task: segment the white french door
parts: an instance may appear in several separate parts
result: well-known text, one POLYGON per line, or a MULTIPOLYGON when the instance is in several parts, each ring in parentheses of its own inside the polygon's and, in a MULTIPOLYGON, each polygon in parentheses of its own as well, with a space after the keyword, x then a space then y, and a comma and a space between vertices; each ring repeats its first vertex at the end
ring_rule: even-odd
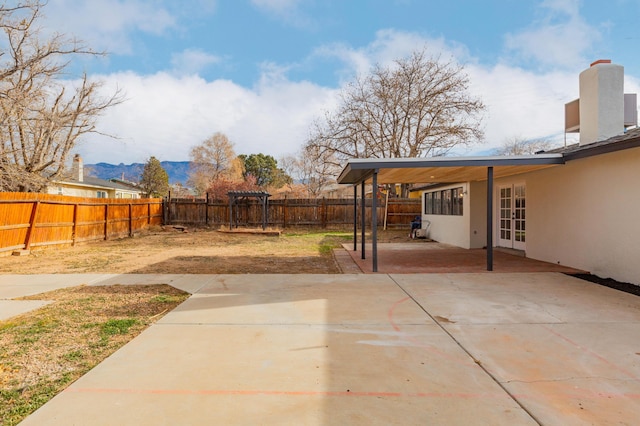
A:
POLYGON ((521 250, 525 250, 526 242, 526 188, 524 184, 515 184, 498 187, 497 231, 498 235, 497 242, 498 246, 521 250))

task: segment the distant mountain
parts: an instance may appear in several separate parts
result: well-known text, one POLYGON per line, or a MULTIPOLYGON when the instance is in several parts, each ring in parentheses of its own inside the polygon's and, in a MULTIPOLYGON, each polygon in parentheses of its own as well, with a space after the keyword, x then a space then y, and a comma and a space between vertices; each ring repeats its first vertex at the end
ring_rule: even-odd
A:
MULTIPOLYGON (((85 164, 85 172, 92 176, 103 179, 117 178, 126 180, 134 182, 138 182, 144 168, 144 163, 135 163, 127 165, 121 163, 117 165, 106 163, 99 163, 95 164, 85 164)), ((186 161, 177 162, 175 161, 162 161, 161 164, 166 171, 169 177, 169 183, 174 184, 179 182, 185 185, 187 180, 190 162, 186 161)))

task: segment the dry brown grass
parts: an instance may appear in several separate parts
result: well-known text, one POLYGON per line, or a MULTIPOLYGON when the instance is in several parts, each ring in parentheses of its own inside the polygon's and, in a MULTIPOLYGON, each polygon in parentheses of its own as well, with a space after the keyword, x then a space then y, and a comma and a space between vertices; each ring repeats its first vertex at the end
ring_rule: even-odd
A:
MULTIPOLYGON (((140 236, 108 241, 98 241, 72 247, 40 250, 26 256, 10 256, 0 257, 0 273, 28 274, 47 273, 157 273, 184 274, 288 273, 340 273, 332 254, 332 249, 352 240, 352 231, 297 230, 284 232, 279 236, 229 233, 205 229, 191 229, 187 232, 180 232, 170 228, 157 228, 140 236)), ((407 230, 379 231, 379 241, 408 241, 407 230)))
POLYGON ((24 298, 22 300, 45 300, 53 302, 43 308, 0 322, 0 424, 7 425, 15 424, 145 329, 153 322, 187 298, 188 294, 167 285, 116 286, 85 286, 63 289, 24 298))

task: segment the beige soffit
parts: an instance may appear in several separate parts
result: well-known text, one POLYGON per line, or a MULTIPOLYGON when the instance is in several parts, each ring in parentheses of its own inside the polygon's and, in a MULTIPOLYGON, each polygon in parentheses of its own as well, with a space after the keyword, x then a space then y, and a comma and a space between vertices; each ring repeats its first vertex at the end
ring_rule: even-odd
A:
POLYGON ((378 159, 352 159, 346 164, 338 178, 337 182, 341 184, 359 184, 363 182, 370 182, 374 171, 378 172, 378 184, 393 183, 434 183, 476 181, 487 180, 487 167, 493 167, 494 173, 494 178, 498 178, 535 171, 554 166, 564 164, 563 155, 558 153, 521 156, 467 157, 404 158, 378 159))

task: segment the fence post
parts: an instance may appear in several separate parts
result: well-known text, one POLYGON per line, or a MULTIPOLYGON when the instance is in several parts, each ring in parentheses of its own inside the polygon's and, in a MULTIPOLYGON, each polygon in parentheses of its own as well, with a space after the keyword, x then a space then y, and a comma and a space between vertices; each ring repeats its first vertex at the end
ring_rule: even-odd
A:
POLYGON ((72 246, 76 246, 77 234, 77 224, 78 220, 77 218, 78 204, 76 203, 74 204, 73 217, 72 240, 72 246))
POLYGON ((327 211, 326 204, 326 199, 327 198, 323 197, 321 203, 321 207, 320 211, 321 215, 321 226, 323 229, 327 227, 327 214, 326 209, 327 211))
POLYGON ((171 191, 169 191, 166 200, 166 207, 165 209, 165 204, 163 204, 163 225, 170 225, 171 221, 170 213, 171 211, 171 191))
POLYGON ((205 225, 208 226, 209 222, 209 194, 207 191, 206 195, 205 212, 205 225))
POLYGON ((132 204, 130 203, 128 204, 129 216, 129 237, 133 237, 133 215, 132 204))
POLYGON ((108 235, 108 219, 109 207, 109 203, 105 204, 104 215, 105 220, 104 221, 104 240, 108 240, 109 236, 108 235))
POLYGON ((37 213, 39 209, 40 202, 41 201, 37 200, 34 205, 32 209, 30 220, 30 224, 26 237, 25 246, 25 250, 29 250, 33 236, 36 223, 37 213))
POLYGON ((150 226, 151 224, 151 202, 147 202, 147 225, 150 226))
POLYGON ((284 199, 283 206, 283 229, 286 228, 287 220, 287 202, 288 200, 286 194, 284 199))

